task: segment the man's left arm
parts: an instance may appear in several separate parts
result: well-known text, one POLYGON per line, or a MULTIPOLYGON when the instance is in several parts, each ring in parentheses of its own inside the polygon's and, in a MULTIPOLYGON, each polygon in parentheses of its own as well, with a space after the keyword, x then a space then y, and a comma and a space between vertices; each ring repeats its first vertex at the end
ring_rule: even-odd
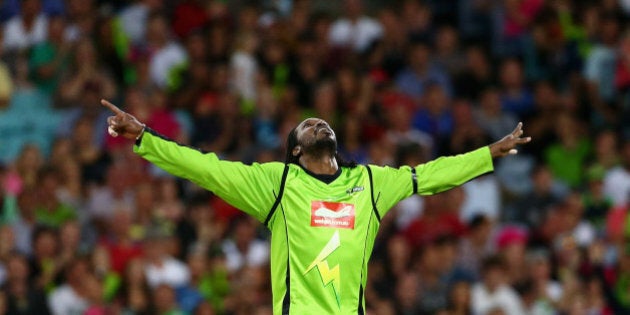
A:
POLYGON ((407 165, 398 169, 374 167, 374 178, 375 196, 380 194, 383 198, 377 205, 382 216, 399 201, 415 193, 422 195, 430 195, 439 193, 461 185, 479 176, 494 170, 493 159, 517 153, 516 146, 531 141, 530 137, 523 137, 522 123, 519 123, 513 132, 507 135, 502 139, 492 144, 467 153, 453 156, 441 157, 430 162, 413 167, 407 165))
POLYGON ((487 146, 471 152, 454 156, 442 157, 418 166, 403 166, 398 168, 371 166, 374 184, 374 193, 379 213, 381 217, 400 201, 414 194, 431 195, 439 193, 460 185, 476 177, 493 170, 493 165, 489 147, 487 146))
POLYGON ((486 146, 464 154, 439 158, 427 163, 419 165, 415 167, 416 172, 417 190, 414 192, 422 195, 430 195, 442 192, 463 184, 479 176, 494 170, 490 146, 486 146))
POLYGON ((428 163, 417 166, 415 168, 417 175, 417 190, 413 192, 423 195, 429 195, 441 192, 463 184, 479 176, 494 170, 493 159, 507 156, 517 154, 517 145, 524 144, 532 140, 530 137, 523 137, 522 123, 519 122, 515 129, 509 134, 500 140, 492 144, 467 153, 448 157, 442 157, 428 163))

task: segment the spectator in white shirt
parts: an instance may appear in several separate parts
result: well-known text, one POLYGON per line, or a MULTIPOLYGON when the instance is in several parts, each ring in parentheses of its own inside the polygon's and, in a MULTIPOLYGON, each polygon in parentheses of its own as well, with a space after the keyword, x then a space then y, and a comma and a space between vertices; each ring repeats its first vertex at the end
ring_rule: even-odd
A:
POLYGON ((492 219, 493 220, 498 220, 500 215, 501 207, 501 197, 500 184, 496 176, 489 174, 473 180, 463 185, 463 188, 466 196, 460 212, 461 221, 469 221, 476 215, 480 214, 492 219))
POLYGON ((357 52, 362 52, 374 41, 382 37, 383 33, 382 25, 377 21, 363 14, 363 7, 362 0, 345 0, 344 4, 346 16, 335 21, 330 28, 329 39, 332 45, 339 47, 350 48, 357 52))
POLYGON ((563 288, 561 284, 551 278, 552 269, 551 268, 550 254, 544 249, 539 249, 534 251, 530 251, 527 255, 527 259, 528 267, 535 290, 535 297, 537 300, 548 301, 554 303, 558 303, 563 294, 563 288))
POLYGON ((524 315, 525 313, 522 303, 516 291, 506 283, 505 266, 502 260, 499 256, 491 256, 483 260, 482 267, 482 282, 475 284, 472 290, 472 305, 473 313, 477 315, 487 315, 500 309, 504 314, 517 315, 524 315))
POLYGON ((500 91, 494 87, 489 87, 481 91, 479 106, 475 109, 473 114, 478 126, 484 130, 492 139, 499 139, 504 135, 509 132, 517 122, 517 118, 511 113, 507 112, 502 109, 500 91))
POLYGON ((171 39, 168 22, 165 16, 158 14, 153 14, 149 16, 147 27, 147 48, 150 54, 149 67, 150 77, 154 84, 161 88, 177 88, 178 71, 184 69, 188 59, 186 51, 179 43, 171 39))
POLYGON ((267 263, 269 258, 269 246, 267 242, 256 238, 256 222, 250 217, 243 216, 236 219, 232 233, 233 237, 224 241, 222 245, 222 249, 226 258, 227 268, 229 272, 235 272, 247 267, 260 267, 267 263))
POLYGON ((630 137, 624 141, 621 151, 621 156, 622 164, 611 169, 606 174, 604 180, 604 192, 607 197, 611 198, 615 206, 623 206, 628 203, 630 194, 630 137))
POLYGON ((19 51, 27 49, 38 43, 42 42, 47 39, 48 19, 41 11, 41 4, 40 0, 23 0, 21 4, 21 13, 7 21, 4 27, 3 46, 8 51, 19 51))
POLYGON ((139 0, 132 4, 127 6, 119 13, 118 17, 121 23, 122 29, 133 45, 140 45, 145 43, 148 24, 147 21, 151 12, 161 9, 163 2, 159 0, 139 0))
POLYGON ((155 288, 162 284, 175 288, 179 288, 188 284, 190 280, 190 273, 188 267, 182 262, 171 256, 167 252, 168 244, 168 238, 162 235, 155 234, 150 236, 145 242, 145 255, 146 259, 145 274, 147 282, 151 288, 155 288))
POLYGON ((86 291, 84 286, 83 279, 89 275, 89 264, 87 260, 81 259, 75 259, 68 264, 66 271, 66 282, 57 288, 49 295, 48 300, 49 307, 53 315, 83 314, 89 305, 84 295, 86 291))
POLYGON ((234 91, 246 102, 253 102, 256 100, 256 96, 258 67, 255 54, 258 44, 258 42, 255 35, 251 33, 245 33, 238 36, 236 43, 237 48, 231 56, 230 65, 232 80, 231 84, 234 91))

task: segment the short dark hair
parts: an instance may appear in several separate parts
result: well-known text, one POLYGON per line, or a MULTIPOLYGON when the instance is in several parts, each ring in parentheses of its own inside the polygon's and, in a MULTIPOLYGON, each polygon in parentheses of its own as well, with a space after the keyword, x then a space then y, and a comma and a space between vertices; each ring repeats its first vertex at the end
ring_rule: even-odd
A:
POLYGON ((489 221, 488 217, 483 214, 479 213, 476 213, 468 222, 468 228, 472 230, 474 230, 484 225, 489 222, 489 221))
POLYGON ((35 244, 42 236, 47 235, 51 235, 57 242, 58 240, 58 231, 55 229, 49 226, 45 225, 37 225, 34 229, 32 233, 32 237, 31 241, 33 247, 35 244))
POLYGON ((498 255, 492 255, 487 257, 486 257, 482 260, 481 269, 483 273, 496 269, 504 270, 505 266, 505 263, 502 257, 498 255))
POLYGON ((51 177, 56 178, 54 179, 59 179, 59 173, 60 173, 58 169, 51 165, 45 165, 39 170, 38 170, 37 174, 38 182, 40 183, 45 179, 51 177))

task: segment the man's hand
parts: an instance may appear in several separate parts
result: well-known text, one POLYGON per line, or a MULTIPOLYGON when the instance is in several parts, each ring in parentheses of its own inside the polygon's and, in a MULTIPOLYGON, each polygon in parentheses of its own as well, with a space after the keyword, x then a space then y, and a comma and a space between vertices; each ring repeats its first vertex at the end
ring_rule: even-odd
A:
POLYGON ((497 142, 494 143, 489 146, 491 153, 492 157, 494 158, 517 154, 516 146, 520 144, 524 144, 531 141, 531 137, 522 138, 523 133, 522 126, 523 125, 520 121, 514 130, 514 131, 509 134, 497 142))
POLYGON ((116 137, 120 135, 128 139, 136 140, 141 136, 145 128, 145 124, 141 123, 133 116, 123 111, 113 104, 106 100, 101 100, 101 104, 110 109, 115 115, 107 118, 108 127, 108 131, 111 136, 116 137))

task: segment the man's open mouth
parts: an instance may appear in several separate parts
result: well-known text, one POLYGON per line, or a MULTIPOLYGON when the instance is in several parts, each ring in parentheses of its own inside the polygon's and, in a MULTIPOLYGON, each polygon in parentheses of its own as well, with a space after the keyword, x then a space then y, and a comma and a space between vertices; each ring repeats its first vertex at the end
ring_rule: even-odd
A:
POLYGON ((316 133, 324 132, 324 133, 328 134, 332 134, 332 130, 328 128, 324 127, 323 127, 316 129, 316 133))

